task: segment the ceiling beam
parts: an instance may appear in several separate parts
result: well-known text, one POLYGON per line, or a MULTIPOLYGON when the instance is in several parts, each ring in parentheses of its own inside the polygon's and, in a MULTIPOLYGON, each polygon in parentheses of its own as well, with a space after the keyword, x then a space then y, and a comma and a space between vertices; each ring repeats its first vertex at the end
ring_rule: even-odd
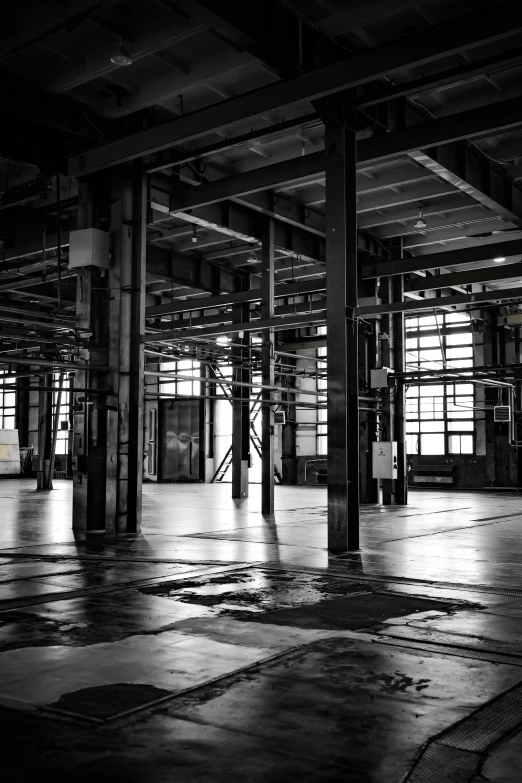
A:
MULTIPOLYGON (((471 223, 476 223, 488 220, 494 215, 491 211, 480 205, 471 202, 468 204, 464 203, 461 209, 445 212, 441 209, 442 214, 434 213, 428 214, 423 207, 423 214, 428 223, 430 233, 434 233, 432 229, 447 229, 459 226, 465 226, 471 223)), ((427 232, 415 228, 415 223, 418 218, 419 212, 418 207, 409 209, 409 219, 405 220, 392 222, 388 217, 381 218, 378 214, 372 216, 372 235, 381 239, 387 239, 395 236, 420 235, 427 232)))
POLYGON ((134 94, 123 96, 119 102, 107 105, 100 101, 91 104, 93 108, 104 116, 112 118, 119 118, 169 100, 188 89, 193 89, 220 76, 250 65, 255 62, 249 54, 242 54, 234 52, 228 52, 206 59, 201 59, 188 73, 169 74, 147 83, 145 87, 134 94))
MULTIPOLYGON (((250 290, 216 297, 208 297, 178 302, 167 303, 146 307, 146 318, 150 317, 208 309, 217 308, 240 303, 251 303, 261 301, 260 288, 250 290)), ((274 298, 288 297, 326 291, 326 277, 320 279, 292 284, 287 284, 275 286, 274 298)))
POLYGON ((178 285, 185 285, 191 288, 216 294, 227 293, 232 293, 238 290, 241 276, 216 265, 193 256, 183 255, 170 250, 154 246, 147 246, 147 275, 153 276, 172 281, 178 285))
POLYGON ((450 296, 438 297, 421 300, 411 300, 407 302, 376 305, 362 306, 355 308, 355 315, 362 317, 373 315, 420 311, 428 309, 438 309, 450 306, 474 304, 483 304, 488 302, 522 298, 522 287, 491 291, 481 293, 457 294, 450 296))
POLYGON ((410 157, 429 171, 504 218, 518 226, 522 226, 522 192, 506 173, 500 165, 496 164, 477 147, 468 141, 463 140, 454 143, 428 149, 417 150, 409 153, 410 157))
POLYGON ((467 51, 487 43, 500 42, 522 29, 522 9, 519 3, 510 0, 496 6, 494 15, 490 9, 436 26, 369 50, 345 60, 237 97, 156 127, 87 151, 81 155, 70 158, 69 172, 72 177, 84 175, 159 151, 204 136, 240 122, 251 121, 268 112, 284 109, 332 95, 373 81, 402 69, 434 62, 455 53, 467 51))
POLYGON ((451 287, 455 285, 466 285, 474 283, 484 283, 514 278, 519 278, 522 283, 522 263, 514 263, 500 266, 466 270, 461 272, 445 274, 438 274, 419 278, 415 278, 405 281, 405 292, 413 292, 451 287))
MULTIPOLYGON (((98 50, 87 61, 75 66, 60 70, 56 76, 52 76, 40 82, 40 86, 49 92, 60 93, 69 91, 97 78, 105 76, 121 67, 111 62, 111 56, 118 41, 115 36, 115 41, 113 45, 106 46, 98 50)), ((145 31, 141 39, 133 42, 131 46, 133 60, 136 61, 161 50, 180 42, 205 29, 203 25, 183 20, 179 15, 174 24, 160 24, 154 23, 154 27, 145 31)))
POLYGON ((237 323, 218 325, 212 327, 177 329, 157 333, 153 335, 147 334, 142 339, 142 343, 171 342, 193 338, 198 339, 236 331, 259 331, 265 329, 279 330, 324 323, 326 318, 326 310, 313 313, 307 313, 300 315, 283 316, 279 318, 251 320, 245 323, 237 323))
POLYGON ((51 0, 42 4, 31 2, 27 0, 18 0, 10 9, 9 24, 3 24, 0 34, 0 61, 5 60, 28 47, 87 18, 92 12, 109 3, 100 0, 74 0, 65 3, 61 0, 51 0))
POLYGON ((329 37, 334 38, 346 33, 356 28, 403 11, 415 4, 415 0, 396 0, 392 3, 386 0, 352 0, 348 6, 320 20, 316 24, 317 29, 329 37))
POLYGON ((463 264, 473 264, 480 261, 489 261, 493 262, 493 258, 500 257, 510 258, 522 254, 522 240, 500 241, 494 245, 484 244, 450 251, 438 252, 396 261, 388 261, 380 263, 370 262, 364 263, 362 269, 362 279, 368 279, 378 277, 436 269, 443 267, 451 267, 463 264))

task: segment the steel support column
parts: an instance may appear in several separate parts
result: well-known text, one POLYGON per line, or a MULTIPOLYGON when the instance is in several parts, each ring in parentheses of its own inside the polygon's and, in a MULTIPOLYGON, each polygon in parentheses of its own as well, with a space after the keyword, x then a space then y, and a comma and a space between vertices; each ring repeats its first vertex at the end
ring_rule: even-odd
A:
POLYGON ((78 269, 77 296, 77 327, 84 343, 79 356, 86 364, 108 366, 108 373, 77 371, 75 382, 77 389, 110 390, 106 396, 78 391, 73 394, 74 412, 73 464, 73 527, 77 533, 105 534, 136 533, 140 531, 143 460, 143 388, 144 366, 141 340, 144 329, 145 247, 144 227, 145 223, 146 185, 144 175, 136 165, 113 170, 103 177, 80 185, 79 228, 109 228, 111 252, 109 271, 88 267, 78 269))
MULTIPOLYGON (((395 502, 399 505, 406 505, 408 501, 408 491, 407 460, 405 430, 405 384, 401 382, 397 387, 394 397, 394 420, 393 437, 397 444, 397 478, 395 482, 395 502)), ((405 318, 403 313, 397 313, 391 316, 393 323, 393 362, 394 372, 401 373, 405 372, 406 357, 405 352, 405 318)), ((394 302, 402 302, 404 298, 404 275, 392 277, 392 297, 394 302)))
POLYGON ((145 239, 147 188, 146 178, 138 164, 112 171, 110 224, 111 250, 109 315, 111 327, 108 358, 109 368, 108 381, 114 397, 109 398, 107 432, 107 496, 106 519, 107 527, 117 533, 139 533, 141 525, 143 461, 143 424, 144 352, 141 339, 144 332, 145 294, 145 239))
MULTIPOLYGON (((381 328, 381 366, 394 369, 394 325, 393 316, 387 314, 382 317, 381 328)), ((395 428, 395 401, 390 394, 386 393, 382 400, 382 441, 393 441, 395 428)), ((395 483, 393 479, 382 479, 382 501, 384 505, 393 505, 395 501, 395 483)), ((379 292, 382 302, 388 304, 393 301, 392 278, 382 278, 380 285, 379 292)))
MULTIPOLYGON (((83 389, 105 387, 106 378, 88 370, 76 370, 74 385, 77 390, 72 394, 73 428, 72 461, 73 483, 73 499, 72 526, 77 535, 82 536, 86 534, 101 535, 105 534, 106 454, 107 449, 106 428, 107 412, 97 394, 91 399, 83 389)), ((108 307, 108 277, 94 267, 82 267, 77 270, 76 326, 84 344, 79 353, 79 364, 107 365, 106 343, 109 332, 108 307)), ((79 184, 79 198, 78 229, 92 228, 106 229, 107 205, 107 175, 99 175, 79 184)))
MULTIPOLYGON (((263 389, 262 394, 262 511, 263 515, 273 515, 274 511, 274 411, 271 391, 263 389)), ((261 320, 266 321, 274 318, 274 274, 275 270, 274 251, 274 219, 268 218, 264 223, 262 235, 261 264, 261 320)), ((262 341, 262 385, 273 387, 275 382, 274 359, 274 333, 272 328, 267 328, 263 330, 262 341)))
MULTIPOLYGON (((248 474, 250 458, 250 390, 245 386, 232 386, 233 405, 232 428, 232 498, 243 498, 248 496, 249 484, 248 474)), ((249 358, 250 334, 244 331, 243 335, 234 340, 235 345, 232 349, 234 380, 247 384, 251 382, 251 375, 249 367, 249 358)), ((248 320, 249 314, 249 308, 247 304, 234 307, 234 320, 240 322, 248 320)))
POLYGON ((49 471, 51 456, 52 426, 52 391, 43 391, 52 385, 52 374, 47 374, 40 376, 40 385, 42 389, 39 393, 38 441, 38 459, 37 482, 37 490, 41 490, 48 489, 47 482, 49 471))
POLYGON ((327 231, 326 244, 327 266, 327 334, 328 384, 328 549, 334 553, 359 549, 359 443, 358 378, 358 332, 355 314, 358 298, 356 190, 356 140, 350 115, 341 103, 334 103, 326 121, 326 203, 327 231))

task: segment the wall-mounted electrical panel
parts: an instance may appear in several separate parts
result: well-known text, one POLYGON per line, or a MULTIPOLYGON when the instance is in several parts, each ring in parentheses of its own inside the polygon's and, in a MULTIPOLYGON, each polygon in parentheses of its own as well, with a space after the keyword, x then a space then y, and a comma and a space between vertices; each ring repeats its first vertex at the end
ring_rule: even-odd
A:
POLYGON ((109 269, 109 235, 107 232, 94 228, 71 230, 69 241, 69 267, 73 268, 93 266, 103 269, 109 269))
POLYGON ((377 369, 370 369, 370 387, 373 389, 377 389, 381 388, 388 387, 389 381, 390 368, 385 367, 377 369))
POLYGON ((397 442, 382 441, 372 443, 372 475, 374 479, 396 479, 398 467, 397 460, 397 442))

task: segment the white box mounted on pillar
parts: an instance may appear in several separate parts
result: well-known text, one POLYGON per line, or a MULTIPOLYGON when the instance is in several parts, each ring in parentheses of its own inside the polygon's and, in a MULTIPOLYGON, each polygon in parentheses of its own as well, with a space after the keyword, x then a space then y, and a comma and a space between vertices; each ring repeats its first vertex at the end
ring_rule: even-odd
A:
POLYGON ((397 442, 382 441, 372 443, 372 474, 374 479, 397 479, 397 442))
POLYGON ((73 268, 93 266, 103 269, 109 269, 109 233, 95 228, 93 228, 75 230, 70 232, 69 249, 69 267, 73 268))

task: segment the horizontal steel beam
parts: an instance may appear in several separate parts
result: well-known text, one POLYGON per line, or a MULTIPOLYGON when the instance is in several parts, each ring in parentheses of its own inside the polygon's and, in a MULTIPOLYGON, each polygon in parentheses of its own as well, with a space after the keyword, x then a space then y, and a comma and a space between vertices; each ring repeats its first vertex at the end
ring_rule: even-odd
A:
MULTIPOLYGON (((240 303, 251 303, 261 301, 261 295, 259 288, 215 297, 208 297, 178 302, 167 303, 147 307, 145 312, 146 318, 164 315, 217 308, 240 303)), ((294 284, 288 284, 275 286, 274 298, 289 297, 324 291, 326 287, 326 277, 294 284)))
MULTIPOLYGON (((357 166, 361 169, 398 155, 414 153, 421 149, 442 145, 467 138, 522 125, 522 98, 515 98, 496 104, 494 113, 487 106, 414 125, 379 136, 361 140, 357 145, 357 166)), ((309 155, 266 166, 197 187, 191 187, 171 198, 170 210, 179 212, 201 206, 270 189, 282 188, 294 183, 305 182, 325 173, 325 152, 321 151, 309 155)))
POLYGON ((152 335, 148 334, 142 338, 142 343, 173 342, 181 340, 203 338, 240 331, 260 331, 268 329, 281 330, 314 325, 325 323, 326 319, 326 310, 315 313, 268 319, 260 319, 243 323, 237 323, 221 325, 216 325, 215 327, 179 329, 162 332, 152 335))
POLYGON ((488 302, 522 298, 522 287, 500 290, 480 293, 458 294, 451 296, 438 297, 421 300, 413 300, 406 302, 356 307, 355 315, 363 317, 371 315, 409 312, 445 308, 460 305, 475 304, 479 305, 488 302))
POLYGON ((415 67, 442 59, 454 53, 467 51, 487 43, 499 42, 514 35, 522 26, 522 10, 518 2, 511 1, 497 4, 494 15, 489 9, 435 26, 369 50, 345 60, 257 90, 182 117, 178 119, 71 157, 69 163, 69 174, 73 177, 82 176, 198 138, 239 123, 253 120, 268 112, 284 109, 322 98, 374 81, 405 68, 415 67))
POLYGON ((514 278, 520 278, 522 283, 522 263, 515 263, 506 265, 476 269, 472 269, 461 272, 428 276, 405 281, 405 292, 412 292, 444 288, 459 285, 465 285, 475 283, 481 283, 514 278))
POLYGON ((374 263, 364 263, 362 270, 362 278, 366 279, 422 271, 444 267, 451 267, 463 264, 472 264, 479 261, 491 260, 496 257, 503 257, 507 258, 518 255, 522 255, 522 240, 511 240, 497 243, 493 245, 487 244, 450 251, 427 254, 397 261, 374 263))
POLYGON ((85 370, 103 372, 107 372, 108 368, 104 366, 84 364, 77 364, 60 360, 48 359, 44 360, 31 357, 17 357, 8 357, 0 359, 0 364, 6 364, 15 366, 20 365, 27 365, 37 367, 54 368, 54 367, 70 369, 71 371, 76 370, 83 371, 85 370))
POLYGON ((181 254, 171 250, 149 245, 147 249, 147 275, 153 276, 172 281, 177 284, 212 293, 231 292, 237 291, 240 280, 240 276, 209 262, 197 257, 181 254))

